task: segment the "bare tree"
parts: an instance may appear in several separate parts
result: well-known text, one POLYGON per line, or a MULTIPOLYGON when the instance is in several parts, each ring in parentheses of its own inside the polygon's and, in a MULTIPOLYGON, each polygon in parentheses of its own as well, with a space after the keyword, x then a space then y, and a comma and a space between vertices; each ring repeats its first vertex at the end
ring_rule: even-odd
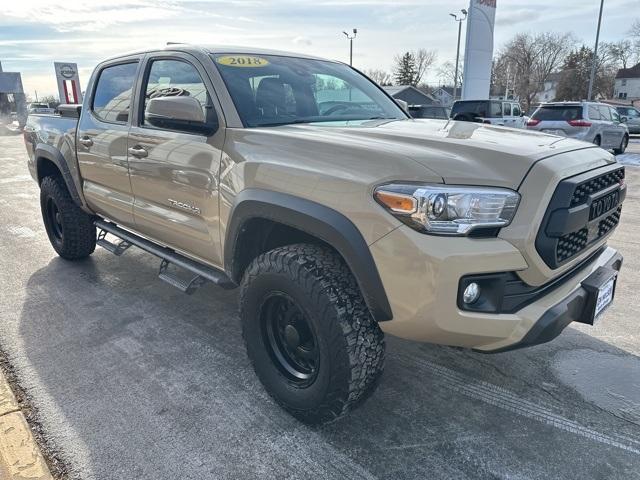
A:
POLYGON ((535 35, 527 33, 517 34, 511 41, 506 44, 496 59, 496 67, 504 70, 494 75, 494 78, 506 78, 506 70, 510 73, 509 77, 514 80, 513 89, 528 109, 533 101, 537 93, 541 90, 551 74, 559 68, 575 43, 574 37, 570 34, 563 34, 546 32, 535 35))
POLYGON ((604 44, 602 50, 610 60, 618 66, 625 69, 629 67, 632 60, 635 54, 633 43, 629 40, 625 39, 617 42, 607 43, 604 44))
POLYGON ((371 69, 369 70, 365 70, 364 73, 375 82, 382 86, 389 86, 393 84, 393 77, 390 73, 383 70, 377 69, 371 69))
POLYGON ((628 34, 633 40, 633 63, 640 62, 640 19, 636 19, 633 23, 632 26, 628 32, 628 34))
MULTIPOLYGON (((437 72, 438 78, 443 85, 448 86, 453 86, 455 82, 455 71, 456 71, 454 62, 450 61, 446 61, 438 67, 437 72)), ((463 77, 463 70, 462 65, 459 65, 458 72, 458 83, 459 88, 462 83, 463 77)))
POLYGON ((425 75, 426 71, 434 64, 437 58, 437 52, 434 50, 419 49, 419 50, 412 52, 415 62, 416 72, 415 83, 419 84, 425 75))

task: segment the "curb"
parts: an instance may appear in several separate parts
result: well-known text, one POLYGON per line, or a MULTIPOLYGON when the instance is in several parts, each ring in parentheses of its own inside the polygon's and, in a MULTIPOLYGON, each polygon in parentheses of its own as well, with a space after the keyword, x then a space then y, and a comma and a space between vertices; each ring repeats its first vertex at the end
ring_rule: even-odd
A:
POLYGON ((53 480, 42 454, 23 415, 4 375, 0 371, 0 478, 4 480, 53 480))

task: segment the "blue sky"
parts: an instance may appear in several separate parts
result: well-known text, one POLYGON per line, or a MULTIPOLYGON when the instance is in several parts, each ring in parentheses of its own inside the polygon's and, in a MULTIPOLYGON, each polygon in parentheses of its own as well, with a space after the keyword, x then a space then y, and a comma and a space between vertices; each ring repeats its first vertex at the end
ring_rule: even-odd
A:
MULTIPOLYGON (((456 25, 447 14, 468 6, 468 0, 226 0, 171 0, 162 2, 146 0, 3 0, 0 17, 0 58, 4 71, 21 71, 26 93, 54 94, 56 90, 53 66, 54 61, 78 62, 83 88, 95 63, 104 58, 124 51, 161 45, 169 41, 256 46, 301 52, 348 61, 348 42, 341 31, 357 27, 359 31, 354 47, 354 65, 362 69, 377 68, 391 70, 395 53, 421 48, 438 50, 438 64, 455 58, 456 25)), ((546 31, 571 32, 590 45, 594 42, 599 0, 498 0, 496 34, 496 48, 517 33, 546 31)), ((640 0, 606 0, 601 39, 611 41, 624 38, 635 17, 640 19, 640 0)), ((428 82, 438 83, 435 67, 428 76, 428 82)))

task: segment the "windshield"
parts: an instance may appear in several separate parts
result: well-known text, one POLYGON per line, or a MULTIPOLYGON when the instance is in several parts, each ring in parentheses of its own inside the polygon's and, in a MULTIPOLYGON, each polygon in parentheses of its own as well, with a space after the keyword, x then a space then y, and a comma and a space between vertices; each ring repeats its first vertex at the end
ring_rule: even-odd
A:
POLYGON ((299 123, 378 119, 407 119, 400 107, 367 78, 344 64, 327 61, 269 55, 221 54, 212 57, 222 76, 244 125, 248 127, 270 126, 299 123))

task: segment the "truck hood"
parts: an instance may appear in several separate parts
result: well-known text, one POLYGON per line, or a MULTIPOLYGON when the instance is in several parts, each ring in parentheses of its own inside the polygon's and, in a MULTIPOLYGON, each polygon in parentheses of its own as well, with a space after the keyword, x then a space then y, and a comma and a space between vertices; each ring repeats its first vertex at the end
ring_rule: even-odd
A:
POLYGON ((517 189, 533 165, 539 160, 565 152, 598 147, 571 139, 527 131, 474 123, 440 120, 417 120, 381 121, 316 123, 276 127, 282 133, 286 131, 293 136, 302 137, 322 143, 338 144, 342 146, 355 145, 360 149, 365 142, 374 156, 377 151, 392 152, 399 157, 417 162, 439 176, 448 184, 469 184, 495 186, 517 189))

